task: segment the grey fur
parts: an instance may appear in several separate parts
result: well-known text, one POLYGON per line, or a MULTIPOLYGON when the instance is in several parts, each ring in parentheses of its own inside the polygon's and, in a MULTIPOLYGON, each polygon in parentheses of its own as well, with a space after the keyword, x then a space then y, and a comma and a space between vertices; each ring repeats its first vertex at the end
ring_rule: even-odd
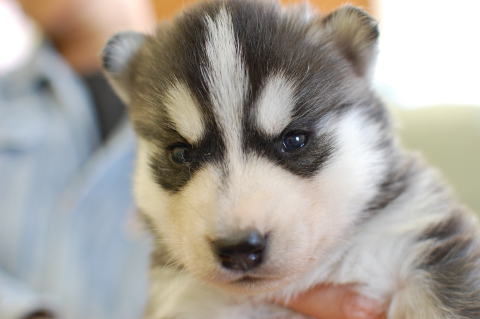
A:
POLYGON ((434 292, 444 307, 445 316, 456 318, 480 318, 480 279, 479 275, 480 265, 480 242, 478 236, 478 231, 472 224, 471 220, 466 220, 461 211, 457 208, 451 214, 449 218, 429 227, 421 239, 429 242, 429 247, 419 267, 431 274, 432 285, 434 286, 434 292))

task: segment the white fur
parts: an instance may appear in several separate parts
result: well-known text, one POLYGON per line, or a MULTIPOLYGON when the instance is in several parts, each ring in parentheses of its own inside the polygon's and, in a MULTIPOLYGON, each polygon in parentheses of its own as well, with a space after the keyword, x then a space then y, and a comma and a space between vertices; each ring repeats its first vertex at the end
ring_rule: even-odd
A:
POLYGON ((177 272, 170 268, 163 269, 153 269, 151 276, 154 279, 150 289, 150 294, 154 298, 150 301, 156 305, 148 316, 152 318, 223 318, 236 319, 254 318, 277 319, 305 319, 305 317, 285 308, 272 304, 262 302, 258 302, 250 298, 243 296, 235 296, 230 294, 226 294, 223 290, 205 284, 186 273, 177 272), (181 307, 177 307, 180 303, 181 307))
POLYGON ((239 145, 238 140, 242 116, 243 116, 243 102, 247 92, 248 84, 248 79, 242 59, 239 46, 236 41, 230 14, 227 11, 225 7, 222 7, 217 16, 213 19, 209 17, 205 17, 208 29, 206 48, 207 55, 210 63, 210 67, 204 71, 207 77, 209 87, 214 111, 220 125, 223 129, 227 141, 227 145, 239 145))
POLYGON ((258 103, 257 110, 257 122, 259 127, 268 135, 273 136, 280 134, 289 123, 291 121, 292 111, 295 105, 294 94, 294 84, 290 82, 281 75, 277 75, 270 78, 267 82, 258 103))
MULTIPOLYGON (((170 198, 166 192, 156 183, 153 177, 151 169, 149 165, 149 160, 154 154, 155 146, 151 143, 139 137, 138 141, 136 167, 134 178, 134 193, 139 209, 153 220, 156 221, 161 217, 165 215, 163 212, 167 210, 170 198)), ((153 226, 157 228, 164 227, 166 226, 161 220, 153 226)))
POLYGON ((201 139, 205 132, 204 125, 200 111, 197 104, 188 88, 184 84, 177 82, 169 89, 168 88, 165 101, 165 105, 169 118, 174 122, 174 127, 180 135, 184 138, 191 144, 193 144, 201 139))
POLYGON ((388 318, 391 319, 416 318, 427 319, 434 319, 455 318, 450 316, 446 317, 441 312, 439 308, 441 302, 434 297, 434 292, 430 290, 433 286, 430 282, 429 276, 426 272, 416 271, 416 273, 412 273, 402 284, 402 285, 393 296, 388 312, 388 318))
POLYGON ((118 83, 118 79, 113 76, 110 74, 106 73, 106 77, 108 81, 114 90, 115 92, 121 100, 123 102, 128 105, 131 101, 129 92, 124 87, 122 84, 118 83))

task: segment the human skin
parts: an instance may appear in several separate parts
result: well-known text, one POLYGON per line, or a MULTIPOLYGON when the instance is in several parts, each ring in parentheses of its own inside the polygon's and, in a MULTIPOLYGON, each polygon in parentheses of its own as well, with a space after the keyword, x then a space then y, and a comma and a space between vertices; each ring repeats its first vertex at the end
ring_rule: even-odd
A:
POLYGON ((26 14, 33 18, 74 70, 82 74, 98 72, 101 68, 100 52, 108 39, 114 34, 120 31, 131 30, 142 32, 153 32, 156 20, 152 3, 148 0, 41 0, 18 0, 26 14))
POLYGON ((300 295, 296 298, 289 301, 286 305, 291 308, 309 316, 320 319, 385 319, 386 315, 383 307, 374 300, 359 294, 352 289, 352 286, 340 286, 320 285, 300 295))

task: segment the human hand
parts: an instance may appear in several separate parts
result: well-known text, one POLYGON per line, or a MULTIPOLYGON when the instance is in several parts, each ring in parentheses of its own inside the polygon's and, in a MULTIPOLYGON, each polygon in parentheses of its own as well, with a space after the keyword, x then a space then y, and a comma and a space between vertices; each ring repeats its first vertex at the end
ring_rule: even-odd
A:
POLYGON ((321 285, 301 294, 296 298, 289 301, 286 306, 297 311, 309 316, 320 319, 386 319, 385 309, 379 303, 372 299, 359 294, 352 289, 352 286, 347 285, 339 286, 321 285))

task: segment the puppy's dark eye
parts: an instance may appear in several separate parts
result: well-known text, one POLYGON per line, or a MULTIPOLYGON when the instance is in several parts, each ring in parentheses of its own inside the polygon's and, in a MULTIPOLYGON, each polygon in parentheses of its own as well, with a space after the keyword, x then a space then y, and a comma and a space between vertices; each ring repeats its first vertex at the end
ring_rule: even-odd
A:
POLYGON ((290 132, 285 135, 283 142, 283 151, 287 152, 291 152, 296 150, 305 146, 308 137, 307 134, 298 132, 290 132))
POLYGON ((176 145, 178 146, 173 146, 170 151, 172 160, 176 163, 181 164, 192 162, 191 161, 190 149, 187 146, 183 145, 176 145))

